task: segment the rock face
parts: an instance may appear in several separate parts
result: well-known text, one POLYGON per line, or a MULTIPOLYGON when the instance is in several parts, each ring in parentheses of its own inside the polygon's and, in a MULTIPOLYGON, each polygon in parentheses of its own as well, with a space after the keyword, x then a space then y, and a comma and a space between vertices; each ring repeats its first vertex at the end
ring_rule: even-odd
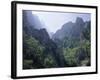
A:
POLYGON ((61 29, 56 32, 53 36, 52 38, 55 39, 57 39, 61 40, 65 37, 79 37, 81 32, 82 32, 83 29, 85 24, 83 20, 81 19, 83 18, 78 18, 80 17, 77 18, 75 23, 69 22, 64 24, 61 29))
POLYGON ((32 11, 23 11, 23 31, 29 36, 31 36, 35 38, 40 41, 40 42, 44 44, 48 42, 47 41, 51 40, 50 39, 47 31, 45 30, 47 29, 44 29, 39 20, 37 16, 32 14, 32 11))
POLYGON ((72 28, 74 24, 75 23, 69 22, 67 23, 65 23, 60 30, 57 31, 52 37, 52 39, 57 39, 61 40, 62 39, 66 36, 68 36, 71 32, 72 28))
POLYGON ((29 26, 33 27, 37 29, 41 29, 42 27, 42 25, 38 17, 38 16, 32 14, 32 11, 23 10, 23 26, 26 27, 24 26, 29 26))
POLYGON ((45 28, 44 29, 40 22, 37 16, 36 15, 32 15, 32 12, 30 11, 23 11, 23 31, 29 36, 31 36, 35 38, 41 42, 43 44, 47 44, 49 40, 50 41, 51 40, 48 34, 48 33, 45 28))

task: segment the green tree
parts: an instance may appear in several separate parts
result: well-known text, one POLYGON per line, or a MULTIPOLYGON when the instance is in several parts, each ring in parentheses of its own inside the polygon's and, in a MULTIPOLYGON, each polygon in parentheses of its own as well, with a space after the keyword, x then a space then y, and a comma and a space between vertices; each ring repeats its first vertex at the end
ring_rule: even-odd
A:
POLYGON ((33 60, 31 62, 31 64, 33 67, 34 68, 38 68, 43 67, 42 63, 43 65, 43 52, 45 48, 41 45, 40 44, 38 41, 37 39, 36 41, 36 39, 32 37, 28 37, 27 35, 24 35, 24 46, 23 47, 24 51, 23 49, 24 59, 24 64, 26 64, 27 63, 27 65, 25 66, 24 67, 25 69, 28 64, 29 65, 27 62, 29 60, 33 60), (26 61, 26 62, 25 62, 25 61, 26 61))
POLYGON ((53 67, 57 67, 57 65, 54 59, 51 55, 48 54, 46 58, 44 60, 44 66, 47 68, 53 67))
POLYGON ((67 63, 67 66, 71 67, 76 66, 77 66, 78 62, 77 64, 77 57, 76 57, 78 49, 80 48, 77 47, 75 48, 64 48, 63 51, 65 52, 63 52, 65 59, 67 63))

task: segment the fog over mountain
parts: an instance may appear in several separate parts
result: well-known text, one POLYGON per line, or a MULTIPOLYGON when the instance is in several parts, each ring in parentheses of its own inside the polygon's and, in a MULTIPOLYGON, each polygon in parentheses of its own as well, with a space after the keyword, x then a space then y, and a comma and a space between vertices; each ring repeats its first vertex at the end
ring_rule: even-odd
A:
POLYGON ((28 26, 31 31, 32 27, 36 29, 41 29, 45 28, 48 33, 49 37, 53 39, 57 38, 58 39, 63 39, 65 37, 70 35, 71 36, 77 37, 78 35, 78 38, 80 34, 82 29, 83 29, 86 24, 83 20, 82 18, 78 17, 77 17, 75 22, 70 21, 65 23, 66 24, 62 24, 61 29, 58 29, 55 33, 53 32, 49 32, 44 24, 43 26, 42 23, 39 18, 36 14, 32 14, 32 11, 28 11, 24 10, 23 13, 23 24, 24 28, 26 26, 28 26))
POLYGON ((75 23, 71 22, 68 22, 63 25, 62 28, 57 31, 56 32, 52 37, 54 39, 60 39, 60 40, 66 37, 80 37, 80 35, 82 32, 82 31, 87 25, 90 21, 84 22, 82 18, 78 17, 77 18, 75 23))
POLYGON ((23 26, 31 26, 37 29, 39 29, 43 28, 43 26, 40 21, 37 15, 33 15, 32 12, 32 11, 23 10, 23 26))
POLYGON ((91 20, 91 17, 89 13, 77 13, 65 12, 67 13, 63 12, 54 12, 50 11, 52 12, 48 11, 50 12, 46 11, 32 11, 32 12, 33 15, 37 15, 40 20, 43 26, 44 23, 44 29, 45 27, 48 31, 48 32, 52 33, 51 32, 55 33, 58 29, 61 29, 62 25, 71 21, 71 22, 75 23, 77 18, 78 17, 82 18, 84 22, 87 21, 91 20))
MULTIPOLYGON (((24 42, 23 46, 24 50, 23 48, 23 54, 24 60, 31 59, 33 59, 31 60, 35 63, 33 64, 32 62, 32 66, 34 66, 34 68, 46 67, 43 65, 43 61, 42 63, 39 58, 40 58, 39 55, 36 55, 41 53, 42 47, 44 47, 42 48, 46 50, 43 50, 44 54, 43 53, 44 57, 44 58, 48 58, 48 55, 52 57, 52 59, 54 62, 53 66, 55 67, 58 66, 62 66, 60 67, 64 66, 64 61, 61 60, 64 58, 59 57, 62 55, 58 54, 57 49, 57 45, 53 42, 48 33, 46 29, 42 27, 42 26, 37 16, 35 15, 31 15, 33 14, 29 11, 23 11, 23 44, 24 42), (31 51, 30 47, 31 48, 34 47, 31 51), (31 53, 31 58, 30 56, 31 53), (34 45, 36 46, 33 46, 34 45), (38 47, 40 48, 37 48, 38 47), (29 51, 31 52, 28 52, 29 51)), ((27 68, 26 63, 23 68, 25 69, 30 67, 29 65, 27 68)), ((52 33, 51 34, 52 36, 52 33)))
MULTIPOLYGON (((89 66, 91 65, 90 61, 91 63, 90 56, 91 58, 90 51, 91 45, 90 41, 91 37, 91 21, 83 21, 85 20, 81 17, 76 17, 75 20, 77 21, 73 22, 73 20, 67 21, 67 19, 66 19, 63 21, 59 21, 61 19, 62 17, 65 18, 64 16, 62 16, 61 17, 61 13, 57 13, 51 17, 50 16, 52 15, 45 13, 47 14, 46 18, 45 16, 42 18, 45 18, 44 23, 47 21, 46 25, 44 25, 43 25, 41 17, 39 17, 39 15, 31 13, 33 12, 31 11, 27 11, 23 10, 23 69, 32 69, 49 68, 55 68, 60 67, 58 68, 65 67, 70 67, 85 66, 89 66), (53 21, 51 20, 55 18, 54 16, 57 14, 60 15, 60 17, 58 21, 57 21, 53 21), (58 29, 56 24, 60 25, 61 25, 59 29, 58 29), (56 22, 55 27, 54 25, 55 22, 56 22), (53 31, 54 28, 56 29, 54 31, 53 31), (50 31, 48 30, 51 29, 50 31), (59 24, 57 23, 59 22, 59 24), (54 32, 55 31, 56 30, 56 32, 54 32), (50 25, 51 24, 53 25, 50 25)), ((67 18, 66 14, 65 15, 67 18)), ((55 16, 57 17, 59 16, 55 16)), ((57 18, 55 19, 57 20, 57 18)), ((73 14, 74 16, 74 13, 73 14)))

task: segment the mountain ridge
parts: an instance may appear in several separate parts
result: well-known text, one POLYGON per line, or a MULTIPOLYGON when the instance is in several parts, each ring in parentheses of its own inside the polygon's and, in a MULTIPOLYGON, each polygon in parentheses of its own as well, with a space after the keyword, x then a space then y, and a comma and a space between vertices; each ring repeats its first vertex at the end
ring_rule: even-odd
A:
POLYGON ((53 40, 56 39, 62 40, 64 37, 80 37, 80 33, 81 34, 83 29, 84 29, 86 24, 89 24, 87 23, 91 21, 88 21, 84 22, 82 18, 78 17, 77 18, 75 22, 76 23, 70 22, 72 21, 65 23, 62 27, 62 28, 57 31, 56 32, 52 37, 53 40))

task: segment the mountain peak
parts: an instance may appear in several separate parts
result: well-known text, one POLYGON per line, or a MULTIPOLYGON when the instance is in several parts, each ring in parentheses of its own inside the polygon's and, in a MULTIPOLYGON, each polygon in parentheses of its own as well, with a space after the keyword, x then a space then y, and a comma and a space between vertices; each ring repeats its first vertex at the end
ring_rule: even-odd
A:
POLYGON ((35 28, 36 29, 41 29, 43 25, 42 25, 41 21, 40 21, 38 16, 34 14, 32 14, 32 11, 23 10, 23 22, 24 26, 29 26, 30 27, 31 26, 35 28))
POLYGON ((83 19, 81 17, 77 17, 76 22, 77 23, 84 23, 83 19))

